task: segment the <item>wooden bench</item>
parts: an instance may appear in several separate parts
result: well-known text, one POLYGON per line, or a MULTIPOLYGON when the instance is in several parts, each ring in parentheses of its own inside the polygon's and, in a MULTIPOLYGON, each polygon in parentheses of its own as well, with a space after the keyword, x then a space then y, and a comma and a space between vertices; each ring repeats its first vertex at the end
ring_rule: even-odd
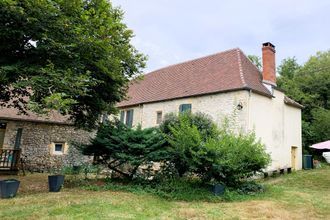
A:
POLYGON ((270 176, 275 177, 276 177, 278 174, 283 175, 285 174, 285 170, 287 174, 290 174, 292 172, 292 168, 290 167, 286 167, 288 168, 283 168, 276 170, 271 170, 264 172, 263 171, 264 177, 265 178, 266 178, 270 176))

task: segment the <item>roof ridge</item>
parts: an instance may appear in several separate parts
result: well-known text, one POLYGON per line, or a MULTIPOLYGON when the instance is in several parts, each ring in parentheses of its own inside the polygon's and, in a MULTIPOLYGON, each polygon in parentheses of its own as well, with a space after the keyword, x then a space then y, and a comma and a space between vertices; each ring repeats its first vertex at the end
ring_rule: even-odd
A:
POLYGON ((238 64, 240 76, 240 78, 242 82, 243 86, 247 86, 247 84, 245 80, 243 71, 241 57, 240 53, 240 49, 238 47, 236 50, 237 52, 238 64))
POLYGON ((154 70, 148 73, 147 73, 143 75, 148 75, 161 70, 166 69, 170 67, 176 66, 187 63, 203 59, 217 55, 218 55, 232 51, 239 50, 241 50, 237 47, 234 48, 230 49, 229 49, 219 52, 214 53, 209 55, 207 55, 197 58, 189 60, 184 61, 177 63, 173 64, 157 69, 154 70))
POLYGON ((260 71, 257 67, 248 57, 242 50, 239 51, 247 58, 248 62, 250 62, 259 73, 262 73, 261 70, 260 71))
MULTIPOLYGON (((245 55, 246 60, 256 69, 259 74, 260 77, 262 77, 262 71, 258 69, 256 65, 252 62, 244 52, 238 48, 238 50, 244 57, 245 55)), ((262 86, 268 90, 267 88, 262 81, 262 78, 261 81, 260 80, 262 86)))

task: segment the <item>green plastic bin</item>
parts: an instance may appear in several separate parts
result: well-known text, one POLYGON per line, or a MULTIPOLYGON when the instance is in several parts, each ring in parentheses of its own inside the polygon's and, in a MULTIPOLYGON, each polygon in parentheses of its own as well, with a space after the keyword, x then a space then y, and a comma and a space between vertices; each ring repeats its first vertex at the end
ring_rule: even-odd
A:
POLYGON ((303 168, 306 169, 313 169, 313 156, 311 155, 304 155, 303 160, 303 168))

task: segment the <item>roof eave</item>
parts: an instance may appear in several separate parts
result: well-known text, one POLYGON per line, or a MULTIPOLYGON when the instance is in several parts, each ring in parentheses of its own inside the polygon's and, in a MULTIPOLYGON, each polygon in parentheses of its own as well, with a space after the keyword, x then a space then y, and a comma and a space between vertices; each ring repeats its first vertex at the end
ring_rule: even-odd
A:
POLYGON ((51 121, 45 120, 29 119, 16 118, 10 117, 5 117, 1 116, 0 119, 0 120, 15 121, 20 121, 36 123, 51 124, 64 125, 68 125, 72 126, 74 124, 71 122, 67 122, 51 121))
POLYGON ((143 102, 136 103, 125 105, 117 106, 117 108, 121 109, 126 108, 138 106, 140 105, 154 103, 168 101, 180 99, 185 98, 197 97, 202 96, 218 94, 244 90, 249 91, 254 91, 252 92, 271 98, 275 97, 270 94, 265 93, 251 88, 249 87, 242 87, 240 88, 236 88, 220 91, 211 92, 207 93, 192 95, 187 96, 175 97, 167 99, 158 100, 143 102))

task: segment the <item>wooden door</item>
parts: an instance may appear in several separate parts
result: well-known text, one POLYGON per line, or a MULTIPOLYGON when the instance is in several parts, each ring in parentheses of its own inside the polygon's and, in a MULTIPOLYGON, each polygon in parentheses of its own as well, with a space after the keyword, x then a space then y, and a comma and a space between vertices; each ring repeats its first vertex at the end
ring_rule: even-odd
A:
POLYGON ((296 162, 297 158, 297 147, 293 146, 291 148, 291 165, 292 169, 296 170, 297 166, 297 160, 296 162))

